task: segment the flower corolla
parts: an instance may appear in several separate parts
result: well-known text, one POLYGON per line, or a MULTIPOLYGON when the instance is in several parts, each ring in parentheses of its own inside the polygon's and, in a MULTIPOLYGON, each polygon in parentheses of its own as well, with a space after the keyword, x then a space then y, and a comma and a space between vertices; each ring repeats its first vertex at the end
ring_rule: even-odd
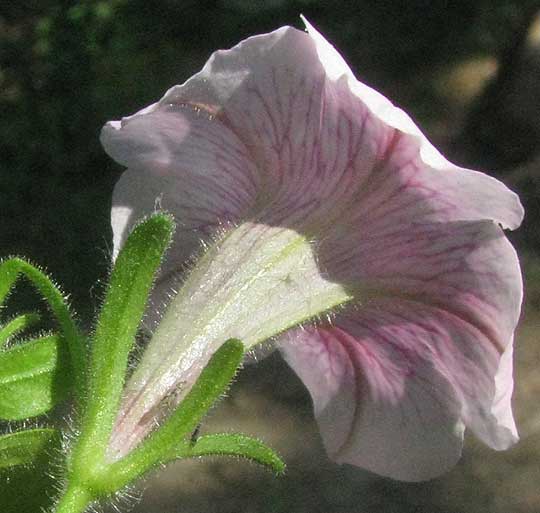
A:
POLYGON ((129 383, 110 447, 114 458, 126 453, 151 430, 157 416, 183 396, 217 347, 232 336, 252 348, 267 340, 276 345, 309 390, 326 449, 335 461, 354 464, 393 478, 413 481, 431 478, 453 466, 461 454, 464 426, 494 449, 506 449, 518 440, 510 403, 512 388, 512 343, 522 298, 522 283, 517 255, 502 230, 518 228, 524 214, 517 196, 492 177, 451 164, 432 145, 408 116, 377 92, 357 80, 339 53, 307 22, 307 33, 290 27, 246 39, 230 50, 215 52, 201 71, 183 84, 170 89, 160 101, 127 118, 107 123, 101 135, 106 152, 128 169, 115 186, 112 215, 115 250, 121 245, 134 222, 155 209, 156 202, 175 215, 180 228, 157 285, 157 298, 170 290, 173 277, 179 274, 181 282, 129 383))

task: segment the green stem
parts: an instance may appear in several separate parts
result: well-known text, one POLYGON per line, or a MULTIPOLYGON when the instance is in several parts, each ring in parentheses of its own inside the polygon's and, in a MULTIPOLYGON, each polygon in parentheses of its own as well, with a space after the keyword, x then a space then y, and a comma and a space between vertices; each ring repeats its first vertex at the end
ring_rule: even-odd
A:
POLYGON ((93 500, 91 495, 85 488, 75 485, 69 486, 57 505, 54 513, 84 513, 84 512, 93 500))

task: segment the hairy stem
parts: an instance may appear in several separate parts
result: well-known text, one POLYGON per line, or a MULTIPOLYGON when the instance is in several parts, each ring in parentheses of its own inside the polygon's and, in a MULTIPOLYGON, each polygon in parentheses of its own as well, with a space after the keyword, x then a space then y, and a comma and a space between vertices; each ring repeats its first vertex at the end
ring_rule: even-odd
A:
POLYGON ((92 498, 90 494, 86 489, 76 485, 69 486, 57 505, 55 513, 84 513, 92 501, 92 498))

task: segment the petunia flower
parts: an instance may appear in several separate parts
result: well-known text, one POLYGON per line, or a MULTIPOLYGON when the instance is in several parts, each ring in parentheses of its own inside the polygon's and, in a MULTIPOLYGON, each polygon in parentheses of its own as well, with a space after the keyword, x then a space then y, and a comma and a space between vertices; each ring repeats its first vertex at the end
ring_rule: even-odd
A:
POLYGON ((183 84, 170 89, 160 101, 131 116, 106 124, 101 135, 105 150, 118 162, 128 168, 114 189, 112 217, 115 251, 120 247, 133 223, 160 205, 176 215, 180 228, 157 287, 157 298, 170 291, 178 274, 181 282, 129 383, 110 446, 110 458, 120 458, 139 442, 167 410, 185 394, 215 349, 230 337, 238 337, 251 349, 270 339, 309 389, 326 450, 335 461, 357 465, 391 478, 414 481, 435 477, 455 464, 460 455, 465 427, 494 449, 506 449, 518 440, 510 403, 512 388, 512 342, 522 299, 522 285, 517 255, 502 230, 518 228, 524 214, 517 196, 492 177, 451 164, 429 142, 406 114, 377 92, 358 81, 337 51, 306 21, 307 33, 288 27, 246 39, 230 50, 215 52, 201 71, 183 84))

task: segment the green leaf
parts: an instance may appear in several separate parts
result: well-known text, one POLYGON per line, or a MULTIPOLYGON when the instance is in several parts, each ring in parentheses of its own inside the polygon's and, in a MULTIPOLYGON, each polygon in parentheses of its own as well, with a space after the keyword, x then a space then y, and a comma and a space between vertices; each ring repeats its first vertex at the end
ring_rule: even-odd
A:
POLYGON ((285 464, 275 451, 260 441, 245 435, 239 434, 223 434, 204 435, 197 439, 194 444, 188 444, 180 447, 172 454, 173 458, 208 456, 234 456, 248 459, 271 469, 277 474, 282 474, 285 470, 285 464))
POLYGON ((12 466, 28 464, 32 463, 47 447, 57 435, 55 429, 32 429, 2 436, 0 436, 0 469, 4 469, 12 466))
POLYGON ((193 431, 210 408, 226 391, 235 375, 244 355, 244 345, 236 339, 230 339, 223 344, 212 356, 198 379, 184 399, 167 420, 144 440, 127 456, 110 466, 102 484, 104 492, 110 493, 124 486, 142 475, 156 465, 168 462, 176 449, 193 431))
POLYGON ((10 292, 21 271, 17 261, 14 259, 9 259, 0 263, 0 305, 3 304, 6 298, 10 292))
POLYGON ((84 396, 85 377, 87 364, 86 357, 85 339, 79 330, 71 315, 69 308, 62 293, 47 275, 39 269, 23 259, 14 257, 0 263, 0 304, 2 303, 14 284, 18 276, 22 273, 40 293, 55 316, 61 329, 61 333, 67 344, 71 363, 73 370, 74 381, 78 397, 84 396))
POLYGON ((24 330, 37 323, 41 318, 39 314, 35 313, 28 313, 19 316, 13 319, 0 328, 0 349, 12 338, 24 330))
POLYGON ((116 415, 124 384, 128 360, 156 273, 159 268, 162 258, 172 239, 174 224, 172 217, 162 213, 156 213, 138 224, 130 234, 118 256, 110 279, 104 303, 97 324, 95 334, 92 341, 92 349, 89 392, 83 423, 84 428, 82 436, 92 440, 93 453, 97 443, 106 446, 116 415))
POLYGON ((68 395, 70 384, 69 375, 66 363, 61 356, 60 339, 59 335, 51 335, 19 345, 7 351, 0 353, 0 418, 8 420, 20 420, 39 415, 47 412, 68 395))

